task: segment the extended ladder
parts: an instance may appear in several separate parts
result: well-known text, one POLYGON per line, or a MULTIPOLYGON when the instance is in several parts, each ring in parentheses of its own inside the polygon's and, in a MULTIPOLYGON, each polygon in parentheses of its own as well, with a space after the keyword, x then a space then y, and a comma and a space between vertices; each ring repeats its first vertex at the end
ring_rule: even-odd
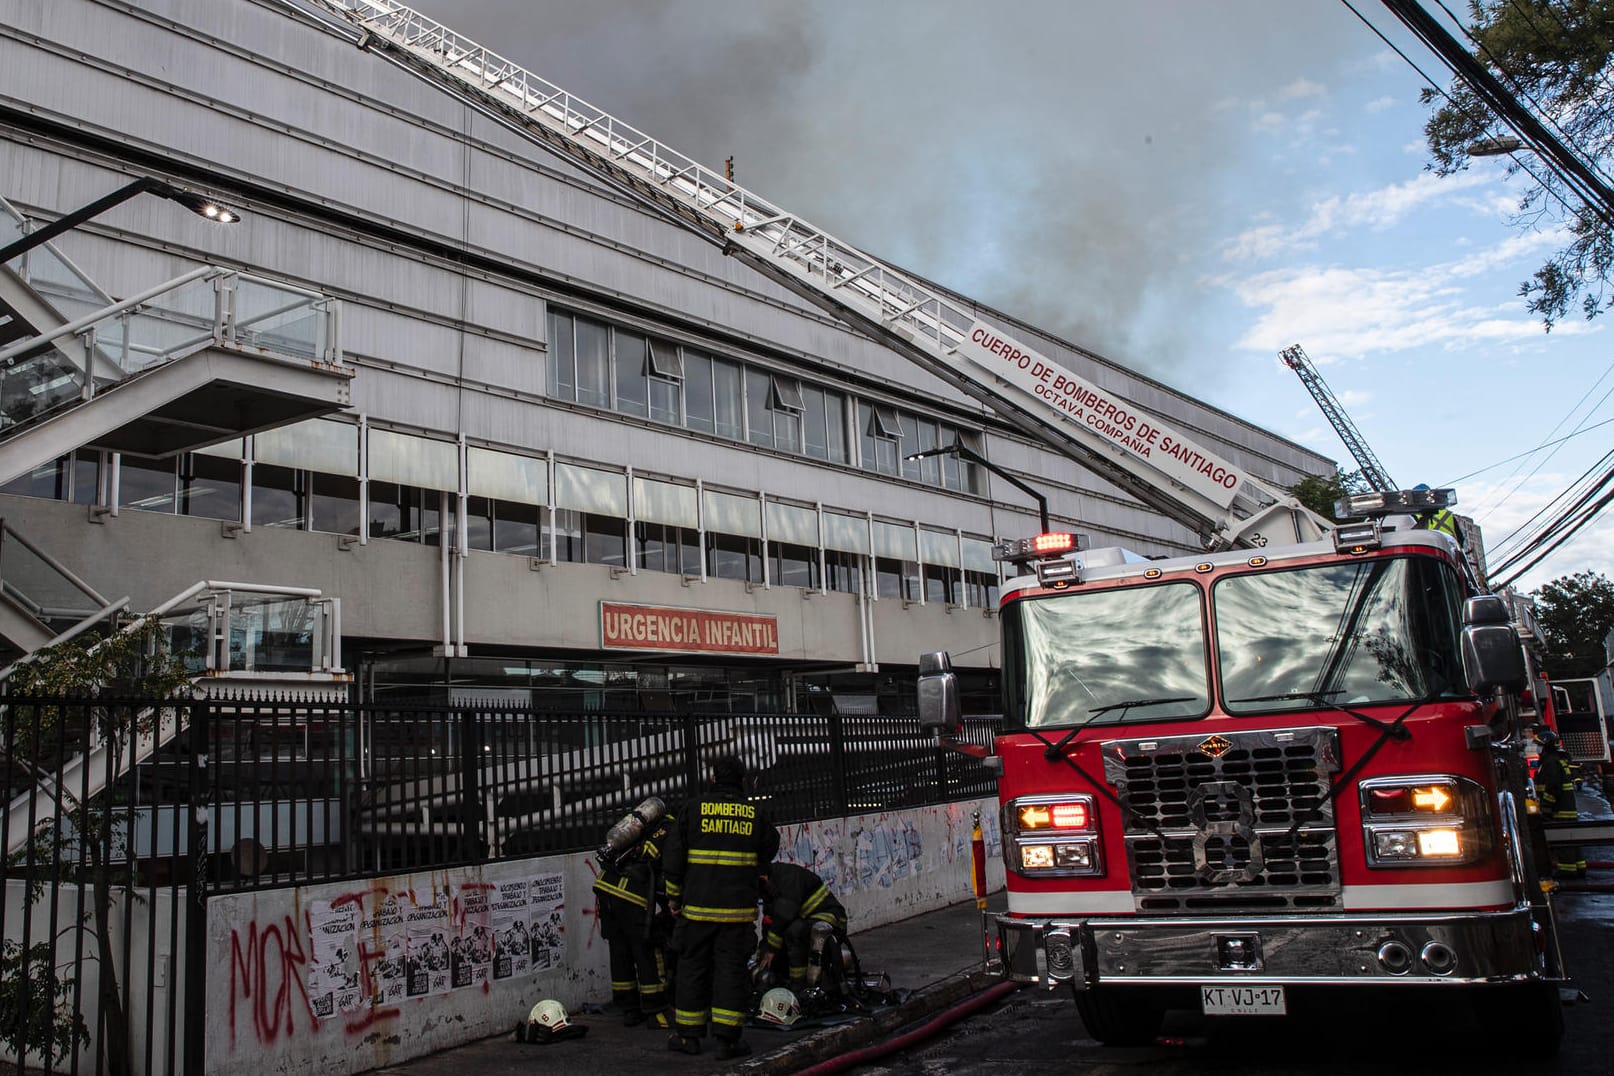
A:
POLYGON ((1323 536, 1330 526, 1283 492, 1275 491, 1134 407, 1001 333, 965 306, 726 179, 622 121, 395 0, 307 0, 360 28, 360 47, 390 46, 376 51, 716 242, 782 286, 849 322, 998 413, 1005 420, 1080 463, 1156 510, 1194 530, 1211 548, 1309 540, 1323 536))

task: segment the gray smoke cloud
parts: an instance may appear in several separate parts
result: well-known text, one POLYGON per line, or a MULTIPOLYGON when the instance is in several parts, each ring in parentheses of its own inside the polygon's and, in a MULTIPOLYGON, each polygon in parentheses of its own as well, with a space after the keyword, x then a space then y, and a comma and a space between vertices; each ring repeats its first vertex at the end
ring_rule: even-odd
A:
POLYGON ((1079 0, 885 0, 875 3, 848 0, 416 0, 419 9, 708 165, 735 157, 736 181, 851 243, 1132 367, 1168 378, 1182 363, 1215 361, 1196 345, 1195 323, 1205 311, 1204 278, 1216 270, 1220 240, 1255 219, 1261 207, 1248 175, 1255 118, 1301 79, 1321 89, 1346 64, 1360 63, 1380 46, 1340 5, 1272 0, 1144 0, 1121 4, 1079 0))

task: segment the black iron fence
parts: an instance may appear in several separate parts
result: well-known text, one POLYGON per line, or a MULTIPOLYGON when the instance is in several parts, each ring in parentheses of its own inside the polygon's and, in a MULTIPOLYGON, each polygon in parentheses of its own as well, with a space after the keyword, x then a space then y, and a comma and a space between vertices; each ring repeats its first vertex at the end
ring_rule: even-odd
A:
MULTIPOLYGON (((781 824, 991 796, 996 780, 980 761, 938 746, 913 717, 795 714, 560 713, 488 706, 408 706, 313 702, 285 698, 165 699, 68 699, 11 697, 0 699, 6 789, 0 815, 7 841, 0 923, 0 1042, 16 1065, 68 1071, 196 1071, 205 975, 205 919, 198 904, 208 892, 318 882, 597 848, 607 828, 649 795, 677 805, 715 757, 732 753, 746 760, 754 798, 781 824)), ((997 721, 968 720, 963 739, 989 746, 997 721)))

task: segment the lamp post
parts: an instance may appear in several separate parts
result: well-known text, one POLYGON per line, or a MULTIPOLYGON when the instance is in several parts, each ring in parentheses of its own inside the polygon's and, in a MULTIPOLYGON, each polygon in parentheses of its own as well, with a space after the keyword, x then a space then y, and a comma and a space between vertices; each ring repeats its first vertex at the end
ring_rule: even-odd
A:
POLYGON ((1516 137, 1503 135, 1479 139, 1466 147, 1466 154, 1472 157, 1483 157, 1507 155, 1524 148, 1524 143, 1516 137))
POLYGON ((1038 506, 1041 532, 1046 533, 1051 530, 1046 497, 1014 476, 999 468, 987 459, 961 443, 956 442, 947 446, 925 450, 907 455, 904 459, 912 461, 940 455, 952 455, 972 462, 999 476, 1035 500, 1038 506))
POLYGON ((0 264, 6 263, 117 205, 143 193, 153 194, 176 202, 203 217, 218 223, 231 224, 240 220, 240 214, 202 195, 180 189, 154 177, 143 177, 76 210, 0 249, 0 264))

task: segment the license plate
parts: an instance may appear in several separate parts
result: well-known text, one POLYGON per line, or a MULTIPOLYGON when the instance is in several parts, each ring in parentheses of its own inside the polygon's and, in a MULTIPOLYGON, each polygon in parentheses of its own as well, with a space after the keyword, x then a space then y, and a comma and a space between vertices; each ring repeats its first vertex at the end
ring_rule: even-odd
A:
POLYGON ((1202 1011, 1206 1015, 1286 1015, 1285 990, 1283 986, 1201 986, 1202 1011))

